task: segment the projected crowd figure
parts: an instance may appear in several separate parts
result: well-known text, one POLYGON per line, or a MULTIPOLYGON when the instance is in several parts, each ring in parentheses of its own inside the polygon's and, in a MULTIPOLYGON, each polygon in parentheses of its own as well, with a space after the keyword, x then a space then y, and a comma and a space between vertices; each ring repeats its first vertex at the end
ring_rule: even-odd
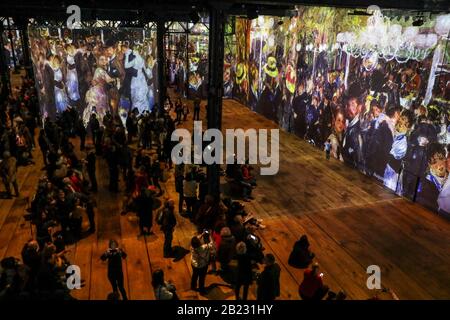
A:
MULTIPOLYGON (((365 25, 364 18, 348 16, 342 9, 304 7, 295 17, 279 19, 265 15, 253 20, 236 19, 236 62, 232 68, 233 97, 280 126, 321 149, 328 140, 331 144, 331 155, 382 181, 384 185, 397 193, 419 202, 439 212, 450 213, 450 179, 448 179, 450 167, 450 125, 450 77, 443 73, 435 77, 433 84, 429 85, 430 75, 434 52, 432 47, 422 59, 380 58, 377 52, 366 49, 368 53, 352 56, 337 45, 337 33, 350 30, 356 33, 365 25)), ((417 32, 429 38, 430 28, 416 28, 417 32)), ((404 22, 391 21, 391 24, 402 23, 404 31, 409 26, 404 22)))
POLYGON ((33 29, 30 38, 31 49, 40 100, 41 112, 44 118, 55 119, 69 108, 75 109, 82 117, 84 125, 88 125, 91 115, 95 113, 100 122, 107 113, 120 116, 124 122, 129 111, 134 111, 139 114, 152 110, 157 102, 156 94, 157 82, 156 46, 155 38, 145 38, 141 29, 115 31, 107 30, 103 31, 99 30, 64 32, 64 36, 52 35, 49 29, 33 29))

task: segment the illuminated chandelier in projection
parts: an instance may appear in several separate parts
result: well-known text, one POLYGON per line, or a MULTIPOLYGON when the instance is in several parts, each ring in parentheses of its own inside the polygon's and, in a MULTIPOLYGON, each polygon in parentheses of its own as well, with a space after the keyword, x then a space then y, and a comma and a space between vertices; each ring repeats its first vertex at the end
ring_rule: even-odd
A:
MULTIPOLYGON (((379 58, 389 61, 394 59, 400 63, 404 63, 410 60, 420 61, 426 58, 434 48, 438 42, 438 34, 434 33, 421 34, 419 28, 415 26, 402 27, 400 24, 391 24, 388 17, 382 15, 381 11, 377 10, 368 18, 367 26, 357 33, 349 32, 339 33, 336 38, 337 42, 336 47, 340 48, 354 57, 363 57, 367 71, 373 69, 377 64, 379 58)), ((449 21, 444 19, 446 23, 449 21)))

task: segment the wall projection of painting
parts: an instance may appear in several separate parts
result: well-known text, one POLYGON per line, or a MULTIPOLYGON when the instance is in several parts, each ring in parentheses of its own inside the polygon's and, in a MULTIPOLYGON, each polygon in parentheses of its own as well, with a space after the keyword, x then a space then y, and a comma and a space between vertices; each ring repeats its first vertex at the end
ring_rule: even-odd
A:
POLYGON ((345 9, 310 7, 300 7, 297 17, 282 18, 263 16, 253 20, 236 19, 236 67, 233 76, 233 97, 244 103, 253 110, 278 123, 281 128, 295 133, 321 149, 328 139, 331 143, 333 156, 354 166, 366 174, 377 178, 398 194, 415 200, 439 212, 450 213, 450 125, 450 88, 449 67, 450 47, 448 34, 450 27, 450 15, 434 16, 420 27, 412 26, 412 20, 403 18, 386 18, 378 10, 371 16, 350 16, 345 9))
POLYGON ((31 50, 42 115, 54 119, 62 115, 67 109, 76 110, 82 117, 84 125, 88 125, 91 115, 95 113, 101 124, 103 118, 108 112, 119 115, 125 121, 128 111, 139 113, 150 110, 158 103, 157 92, 156 33, 141 29, 76 29, 72 30, 49 27, 30 27, 30 40, 31 50))

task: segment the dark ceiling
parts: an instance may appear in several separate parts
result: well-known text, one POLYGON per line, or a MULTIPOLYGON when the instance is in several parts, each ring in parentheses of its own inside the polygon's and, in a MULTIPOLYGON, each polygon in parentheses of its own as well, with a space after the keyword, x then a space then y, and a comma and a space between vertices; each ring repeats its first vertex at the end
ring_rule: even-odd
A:
POLYGON ((301 1, 287 0, 274 1, 252 0, 227 0, 223 1, 203 0, 184 1, 180 0, 152 0, 148 1, 140 0, 84 0, 80 1, 72 0, 61 1, 49 0, 20 1, 2 0, 0 4, 0 16, 31 18, 65 19, 67 5, 78 4, 82 10, 82 19, 127 20, 143 19, 155 22, 159 18, 166 20, 189 20, 189 15, 193 10, 206 11, 211 5, 222 6, 229 15, 247 15, 249 11, 263 14, 284 15, 287 10, 293 9, 295 5, 304 5, 327 6, 355 8, 366 8, 371 5, 377 5, 381 8, 406 9, 414 9, 419 11, 446 12, 450 11, 450 0, 338 0, 305 0, 301 1))

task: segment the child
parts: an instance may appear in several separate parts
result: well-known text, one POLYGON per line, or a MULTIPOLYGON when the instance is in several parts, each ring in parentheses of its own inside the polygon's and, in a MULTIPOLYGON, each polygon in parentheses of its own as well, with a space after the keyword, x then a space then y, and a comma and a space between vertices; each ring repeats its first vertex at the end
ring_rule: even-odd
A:
POLYGON ((331 145, 331 141, 329 138, 325 143, 325 147, 324 147, 326 154, 326 159, 328 160, 330 159, 331 145))

